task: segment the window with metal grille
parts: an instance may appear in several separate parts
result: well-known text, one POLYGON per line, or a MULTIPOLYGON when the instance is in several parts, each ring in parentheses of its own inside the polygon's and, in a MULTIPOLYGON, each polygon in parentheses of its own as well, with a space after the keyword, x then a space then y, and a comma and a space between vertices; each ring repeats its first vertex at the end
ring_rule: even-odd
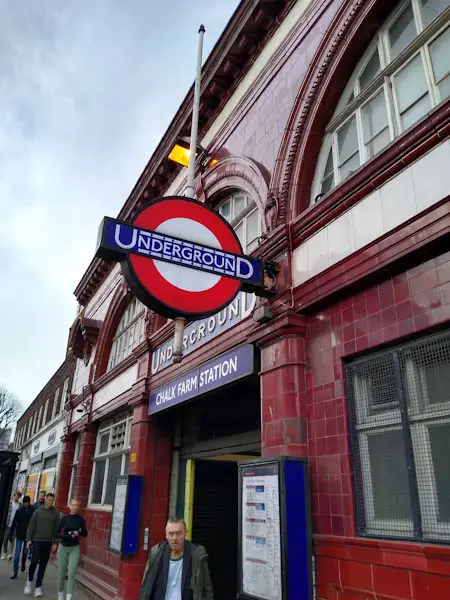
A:
POLYGON ((346 375, 351 424, 358 530, 360 535, 407 538, 450 543, 450 396, 450 333, 446 332, 350 362, 346 365, 346 375))
POLYGON ((128 417, 123 417, 113 423, 109 423, 102 426, 99 430, 97 437, 96 449, 91 483, 90 498, 90 504, 96 505, 109 506, 113 505, 116 477, 127 474, 128 466, 128 451, 131 444, 131 432, 132 418, 128 417))
POLYGON ((342 95, 333 117, 327 127, 320 154, 313 187, 311 202, 325 195, 385 148, 393 140, 418 121, 450 95, 450 33, 448 0, 405 0, 399 2, 389 18, 377 34, 359 62, 342 95))

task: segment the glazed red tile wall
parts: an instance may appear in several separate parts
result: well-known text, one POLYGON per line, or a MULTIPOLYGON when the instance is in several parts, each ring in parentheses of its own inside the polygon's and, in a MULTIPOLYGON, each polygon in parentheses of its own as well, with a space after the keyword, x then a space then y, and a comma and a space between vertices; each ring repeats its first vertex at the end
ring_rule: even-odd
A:
POLYGON ((346 400, 344 389, 343 358, 417 332, 425 332, 429 327, 450 321, 450 251, 372 287, 365 289, 308 318, 306 387, 307 391, 308 440, 312 487, 312 502, 314 531, 320 534, 355 535, 355 528, 346 400))
POLYGON ((316 540, 317 600, 368 600, 427 600, 431 598, 438 600, 448 598, 450 593, 450 549, 441 547, 391 541, 348 538, 343 537, 319 536, 316 540))

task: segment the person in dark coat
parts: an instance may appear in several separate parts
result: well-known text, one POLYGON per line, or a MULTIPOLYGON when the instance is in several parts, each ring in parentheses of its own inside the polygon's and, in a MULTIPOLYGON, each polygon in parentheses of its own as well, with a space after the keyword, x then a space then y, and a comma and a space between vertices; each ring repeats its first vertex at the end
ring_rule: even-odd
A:
POLYGON ((165 600, 170 599, 193 600, 214 600, 213 591, 208 564, 208 556, 204 547, 190 542, 186 539, 186 523, 182 518, 173 517, 168 520, 166 527, 166 542, 158 544, 151 549, 144 575, 138 600, 165 600))
POLYGON ((10 537, 11 543, 14 538, 14 533, 16 537, 16 541, 13 568, 13 573, 10 579, 16 579, 18 575, 20 556, 22 552, 22 572, 24 572, 26 568, 26 561, 28 552, 26 544, 26 534, 34 509, 30 502, 30 496, 24 496, 22 505, 15 514, 10 530, 10 537))

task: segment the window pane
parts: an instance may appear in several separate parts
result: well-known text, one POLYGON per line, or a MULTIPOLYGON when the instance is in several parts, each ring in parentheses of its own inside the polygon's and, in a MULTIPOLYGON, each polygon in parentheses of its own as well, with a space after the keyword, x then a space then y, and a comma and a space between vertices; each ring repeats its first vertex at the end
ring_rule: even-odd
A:
POLYGON ((235 229, 235 231, 237 235, 244 250, 245 250, 244 235, 244 229, 243 222, 241 222, 235 229))
POLYGON ((394 58, 413 41, 417 34, 411 2, 407 7, 399 16, 390 28, 388 34, 391 51, 391 59, 394 58))
POLYGON ((246 205, 245 199, 246 200, 245 196, 236 196, 234 199, 234 214, 233 218, 237 218, 242 212, 246 205))
POLYGON ((228 200, 221 205, 219 209, 219 213, 227 220, 230 221, 231 219, 231 212, 230 201, 228 200))
POLYGON ((408 482, 408 473, 401 431, 389 431, 368 435, 368 442, 370 469, 370 475, 372 484, 374 513, 376 519, 400 520, 411 519, 411 509, 408 482))
POLYGON ((334 185, 334 172, 333 159, 332 148, 330 147, 323 175, 323 178, 321 182, 321 188, 320 193, 324 195, 330 191, 334 185))
POLYGON ((113 503, 115 492, 116 477, 121 474, 122 455, 109 459, 108 473, 106 487, 106 491, 104 500, 104 504, 112 505, 113 503))
POLYGON ((258 225, 259 218, 259 214, 258 210, 254 210, 247 218, 247 246, 256 240, 257 240, 259 236, 258 225))
POLYGON ((409 109, 403 113, 402 118, 402 126, 404 130, 410 127, 426 114, 431 108, 430 100, 428 94, 416 103, 409 109))
POLYGON ((421 0, 420 2, 422 10, 422 19, 424 27, 428 26, 432 21, 448 7, 448 0, 421 0))
POLYGON ((445 31, 438 36, 429 46, 430 53, 433 69, 434 79, 439 88, 441 101, 448 96, 449 90, 449 86, 448 82, 450 74, 450 26, 445 31))
POLYGON ((376 136, 368 143, 366 145, 367 155, 369 159, 373 157, 389 144, 390 140, 390 133, 388 128, 386 128, 376 136))
MULTIPOLYGON (((447 423, 428 427, 433 466, 437 496, 438 510, 438 521, 443 522, 450 522, 450 472, 448 459, 450 452, 450 424, 447 423)), ((430 490, 430 501, 434 501, 434 495, 433 490, 430 490)))
POLYGON ((340 168, 340 176, 342 182, 346 177, 350 175, 354 172, 360 167, 360 163, 359 152, 358 152, 343 164, 340 168))
POLYGON ((71 479, 70 484, 70 488, 68 498, 68 499, 69 504, 74 497, 74 494, 76 482, 77 474, 77 467, 76 465, 72 467, 71 479))
POLYGON ((101 435, 99 446, 99 450, 98 453, 101 454, 108 452, 109 442, 109 432, 101 435))
POLYGON ((338 138, 339 162, 341 164, 355 153, 358 149, 358 145, 356 121, 356 117, 354 116, 339 129, 337 134, 338 138))
POLYGON ((380 62, 378 48, 377 48, 359 77, 359 81, 361 90, 363 90, 376 76, 380 70, 380 62))
POLYGON ((94 469, 95 469, 93 486, 91 499, 91 503, 96 504, 100 504, 102 499, 103 485, 104 477, 105 473, 106 459, 101 461, 96 461, 94 469))
POLYGON ((323 179, 321 187, 320 194, 324 195, 328 193, 334 186, 334 176, 333 174, 327 177, 328 178, 323 179))
POLYGON ((382 89, 378 94, 362 107, 363 133, 364 141, 366 142, 388 126, 388 120, 387 109, 384 92, 382 89))
POLYGON ((394 80, 400 114, 402 118, 403 129, 405 129, 422 117, 431 107, 422 59, 419 54, 412 60, 395 76, 394 80))

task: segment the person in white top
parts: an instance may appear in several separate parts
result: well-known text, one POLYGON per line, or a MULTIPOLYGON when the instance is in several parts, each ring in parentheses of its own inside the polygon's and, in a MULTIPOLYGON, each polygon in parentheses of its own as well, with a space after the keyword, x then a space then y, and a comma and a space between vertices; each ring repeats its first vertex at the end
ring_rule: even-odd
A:
POLYGON ((20 492, 16 492, 13 497, 11 504, 10 502, 9 512, 6 524, 3 542, 3 551, 1 557, 2 561, 3 560, 7 559, 12 560, 12 552, 14 545, 14 539, 10 541, 10 531, 15 515, 17 511, 21 506, 20 499, 22 495, 20 492))

